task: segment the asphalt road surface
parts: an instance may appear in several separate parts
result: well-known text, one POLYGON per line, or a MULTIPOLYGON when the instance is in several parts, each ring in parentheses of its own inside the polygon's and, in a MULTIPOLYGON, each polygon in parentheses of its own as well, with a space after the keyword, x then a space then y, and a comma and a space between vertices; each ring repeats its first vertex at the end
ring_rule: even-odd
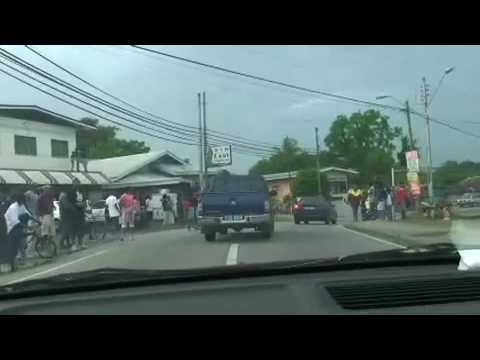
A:
POLYGON ((37 267, 0 275, 0 285, 66 273, 91 270, 108 267, 140 269, 175 269, 199 267, 233 265, 243 263, 267 262, 285 260, 324 258, 397 248, 396 244, 346 229, 341 225, 326 225, 320 222, 296 225, 291 222, 276 222, 274 234, 271 239, 263 239, 259 234, 246 230, 240 233, 231 232, 227 235, 217 237, 216 242, 206 242, 201 234, 197 231, 181 229, 136 235, 134 240, 125 242, 113 241, 93 246, 88 249, 57 259, 49 263, 37 267))

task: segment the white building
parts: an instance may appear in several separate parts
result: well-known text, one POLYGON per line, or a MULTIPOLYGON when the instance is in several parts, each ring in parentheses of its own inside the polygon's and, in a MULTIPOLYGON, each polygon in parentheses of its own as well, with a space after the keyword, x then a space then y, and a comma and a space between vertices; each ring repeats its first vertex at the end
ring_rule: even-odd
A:
POLYGON ((81 185, 98 185, 110 182, 103 174, 96 172, 81 172, 71 171, 70 153, 76 149, 76 131, 81 128, 97 129, 66 116, 32 105, 0 105, 0 185, 28 185, 35 184, 70 185, 74 183, 81 185))

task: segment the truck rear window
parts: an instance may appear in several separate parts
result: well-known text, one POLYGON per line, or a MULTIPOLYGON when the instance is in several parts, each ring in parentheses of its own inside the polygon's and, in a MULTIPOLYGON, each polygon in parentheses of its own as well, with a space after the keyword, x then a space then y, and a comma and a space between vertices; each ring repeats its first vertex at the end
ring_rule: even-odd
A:
POLYGON ((268 192, 268 189, 263 178, 256 176, 228 175, 224 175, 222 176, 216 176, 211 182, 209 188, 208 187, 209 192, 268 192))

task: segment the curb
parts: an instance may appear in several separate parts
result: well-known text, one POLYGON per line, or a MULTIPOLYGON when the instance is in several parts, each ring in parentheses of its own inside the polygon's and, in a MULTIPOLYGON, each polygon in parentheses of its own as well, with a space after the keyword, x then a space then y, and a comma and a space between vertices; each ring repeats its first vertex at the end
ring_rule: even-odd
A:
MULTIPOLYGON (((409 247, 418 245, 419 239, 425 239, 421 236, 415 237, 403 235, 394 235, 379 231, 369 229, 359 228, 354 225, 350 225, 346 224, 344 227, 348 229, 357 231, 369 235, 378 237, 400 245, 409 247)), ((449 233, 447 232, 441 234, 446 235, 449 233)))

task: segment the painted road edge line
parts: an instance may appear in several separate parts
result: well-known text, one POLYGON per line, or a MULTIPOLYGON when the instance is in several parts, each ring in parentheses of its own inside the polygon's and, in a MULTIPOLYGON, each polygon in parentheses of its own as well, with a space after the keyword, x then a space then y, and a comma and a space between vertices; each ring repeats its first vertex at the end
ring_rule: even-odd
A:
POLYGON ((230 245, 226 261, 226 265, 236 265, 238 262, 238 256, 239 244, 235 244, 235 243, 230 245))
POLYGON ((46 270, 29 275, 22 278, 16 279, 7 283, 6 285, 10 285, 19 282, 23 281, 42 275, 55 271, 60 269, 77 263, 85 260, 92 257, 100 255, 107 252, 109 250, 103 250, 83 257, 63 264, 50 268, 46 270))
POLYGON ((342 225, 341 227, 345 230, 356 234, 370 239, 378 242, 392 246, 399 248, 406 249, 407 247, 402 245, 385 240, 375 237, 371 235, 366 234, 359 231, 354 230, 347 228, 346 227, 342 225))

